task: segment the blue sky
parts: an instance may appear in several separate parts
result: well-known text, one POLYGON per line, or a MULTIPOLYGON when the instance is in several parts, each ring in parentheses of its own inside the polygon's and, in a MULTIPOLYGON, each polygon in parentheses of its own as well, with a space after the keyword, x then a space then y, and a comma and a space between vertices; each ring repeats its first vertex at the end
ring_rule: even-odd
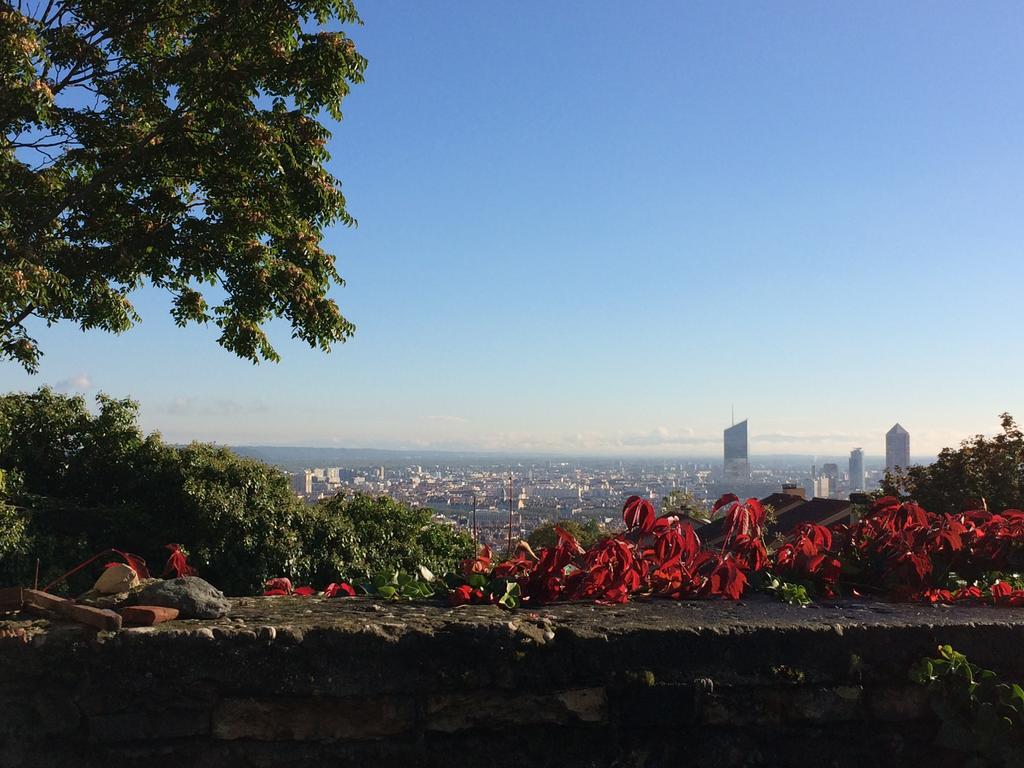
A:
POLYGON ((0 367, 0 388, 29 389, 43 384, 139 399, 144 425, 175 441, 689 455, 717 454, 733 403, 738 417, 749 417, 753 453, 882 453, 883 433, 897 420, 909 429, 915 456, 995 428, 1004 409, 1024 418, 1024 332, 1019 299, 1024 277, 1024 6, 1017 3, 778 3, 664 2, 455 3, 364 0, 355 40, 370 62, 366 81, 346 101, 344 122, 334 128, 332 169, 340 178, 359 227, 327 234, 348 285, 333 292, 358 333, 327 356, 291 341, 283 324, 271 328, 283 362, 253 366, 216 347, 214 328, 175 329, 163 296, 143 289, 136 298, 144 323, 125 335, 84 334, 70 326, 37 329, 46 357, 34 378, 9 364, 0 367))

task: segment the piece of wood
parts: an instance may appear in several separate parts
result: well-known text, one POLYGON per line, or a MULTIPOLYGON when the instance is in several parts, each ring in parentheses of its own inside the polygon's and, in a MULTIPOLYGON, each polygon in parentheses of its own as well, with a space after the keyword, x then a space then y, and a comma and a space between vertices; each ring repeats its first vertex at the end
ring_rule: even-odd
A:
POLYGON ((26 607, 42 610, 58 611, 61 604, 68 602, 66 599, 49 593, 33 589, 22 589, 22 598, 26 607))
POLYGON ((121 609, 120 613, 124 623, 140 626, 151 626, 176 619, 179 614, 179 609, 159 606, 136 605, 121 609))
POLYGON ((122 617, 114 611, 81 605, 57 596, 37 590, 25 589, 23 593, 25 608, 33 612, 49 613, 105 631, 118 631, 122 625, 122 617))
POLYGON ((61 615, 76 622, 92 626, 98 629, 108 631, 117 631, 121 629, 122 623, 122 617, 112 610, 95 608, 90 606, 80 605, 67 601, 60 611, 61 615))
POLYGON ((13 587, 11 588, 0 588, 0 610, 5 611, 14 611, 21 610, 23 606, 23 591, 21 587, 13 587))

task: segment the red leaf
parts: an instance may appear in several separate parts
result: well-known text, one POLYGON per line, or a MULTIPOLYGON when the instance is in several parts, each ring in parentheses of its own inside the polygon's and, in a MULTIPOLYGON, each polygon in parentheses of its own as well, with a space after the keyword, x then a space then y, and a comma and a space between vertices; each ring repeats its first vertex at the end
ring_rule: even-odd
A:
POLYGON ((750 498, 745 503, 741 503, 737 500, 732 502, 726 513, 726 533, 725 540, 726 544, 732 538, 740 535, 759 538, 763 535, 763 526, 766 519, 766 511, 756 498, 750 498))
POLYGON ((168 544, 164 546, 171 553, 165 565, 162 575, 166 579, 172 572, 179 578, 186 576, 191 576, 196 574, 196 570, 187 563, 187 556, 180 544, 168 544))
POLYGON ((472 600, 473 590, 469 585, 463 584, 453 590, 448 599, 449 604, 453 606, 468 604, 472 600))
POLYGON ((648 533, 654 528, 656 515, 654 508, 650 501, 639 496, 633 495, 628 498, 624 505, 622 515, 627 528, 631 530, 638 529, 644 533, 648 533))
POLYGON ((292 593, 292 584, 289 578, 284 577, 270 578, 265 585, 264 596, 277 595, 286 595, 292 593))
POLYGON ((1004 581, 1000 581, 993 584, 988 588, 992 596, 997 599, 1009 596, 1013 591, 1011 585, 1004 581))
POLYGON ((671 529, 666 531, 657 537, 654 551, 657 568, 667 568, 681 562, 688 562, 700 551, 700 542, 691 524, 684 524, 677 530, 671 529))
POLYGON ((129 566, 133 568, 141 579, 147 579, 151 578, 145 560, 139 556, 118 550, 114 549, 111 550, 123 558, 129 566))
POLYGON ((730 551, 738 567, 742 569, 757 572, 763 569, 767 564, 768 560, 767 553, 763 540, 758 537, 752 537, 745 534, 740 534, 731 542, 730 551))
POLYGON ((954 600, 979 599, 983 597, 983 592, 977 585, 971 585, 960 588, 954 595, 954 600))
POLYGON ((725 506, 739 501, 739 496, 729 493, 721 496, 714 504, 712 509, 715 513, 721 508, 725 506))
POLYGON ((354 597, 356 593, 355 589, 347 583, 342 582, 340 583, 332 583, 327 585, 324 590, 324 596, 328 598, 339 597, 354 597))
POLYGON ((723 559, 709 577, 707 589, 710 595, 722 596, 734 600, 739 599, 747 582, 746 576, 732 559, 723 559))
POLYGON ((953 593, 946 589, 932 588, 924 591, 912 597, 915 601, 928 602, 933 604, 938 603, 948 603, 953 601, 954 597, 953 593))

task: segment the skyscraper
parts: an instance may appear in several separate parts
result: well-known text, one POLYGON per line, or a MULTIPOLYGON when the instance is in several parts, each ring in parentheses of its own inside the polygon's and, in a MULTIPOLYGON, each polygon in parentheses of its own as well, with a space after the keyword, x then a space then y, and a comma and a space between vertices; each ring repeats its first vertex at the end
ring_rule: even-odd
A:
POLYGON ((291 479, 291 485, 293 490, 296 494, 308 496, 312 494, 313 472, 307 469, 302 471, 292 474, 291 479))
POLYGON ((905 468, 910 465, 910 433, 897 422, 886 434, 885 440, 886 448, 886 471, 891 471, 897 467, 905 468))
POLYGON ((862 448, 856 448, 851 451, 849 461, 849 471, 850 491, 855 492, 861 492, 865 490, 865 483, 864 456, 862 448))
POLYGON ((748 480, 750 476, 748 457, 748 446, 747 419, 724 430, 724 469, 726 478, 734 480, 743 479, 748 480))

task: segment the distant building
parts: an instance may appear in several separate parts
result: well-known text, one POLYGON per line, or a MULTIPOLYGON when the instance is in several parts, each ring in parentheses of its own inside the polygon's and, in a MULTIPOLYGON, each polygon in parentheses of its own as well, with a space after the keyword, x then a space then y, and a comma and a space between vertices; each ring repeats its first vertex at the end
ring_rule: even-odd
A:
POLYGON ((910 433, 897 422, 886 434, 885 440, 886 448, 886 471, 891 471, 898 467, 905 468, 910 466, 910 433))
POLYGON ((724 471, 726 478, 731 480, 744 479, 749 479, 750 475, 748 455, 748 428, 747 419, 724 430, 724 471))
MULTIPOLYGON (((776 494, 773 496, 789 497, 801 499, 805 499, 805 489, 795 484, 784 484, 782 487, 782 494, 776 494)), ((782 501, 789 501, 789 499, 787 498, 782 501)))
POLYGON ((307 496, 312 494, 313 472, 309 470, 306 470, 292 474, 291 479, 292 490, 297 494, 307 496))
POLYGON ((850 492, 856 492, 864 491, 866 483, 864 464, 864 455, 862 447, 851 450, 849 464, 850 492))
POLYGON ((823 463, 821 474, 834 481, 839 479, 839 471, 837 463, 823 463))
POLYGON ((814 493, 812 498, 829 498, 832 486, 830 476, 823 474, 814 479, 814 493))

